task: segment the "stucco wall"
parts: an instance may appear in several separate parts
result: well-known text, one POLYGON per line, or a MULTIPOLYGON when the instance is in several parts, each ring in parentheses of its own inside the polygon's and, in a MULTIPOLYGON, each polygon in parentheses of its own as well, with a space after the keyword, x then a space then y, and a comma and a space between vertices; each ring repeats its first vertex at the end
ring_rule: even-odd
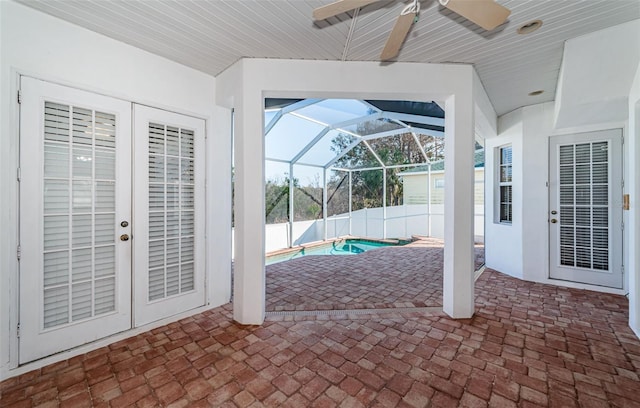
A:
POLYGON ((640 213, 640 94, 640 66, 639 64, 629 95, 629 114, 628 151, 629 162, 627 178, 628 191, 630 195, 630 209, 627 222, 628 240, 628 260, 627 266, 629 273, 629 319, 630 325, 636 334, 640 336, 640 213))
MULTIPOLYGON (((616 122, 559 129, 553 129, 554 103, 550 102, 521 108, 499 118, 499 132, 496 138, 486 139, 486 191, 487 197, 486 216, 486 265, 513 276, 528 280, 574 287, 609 291, 608 289, 570 282, 549 279, 549 234, 548 230, 549 194, 547 185, 549 170, 549 140, 551 136, 564 135, 611 129, 622 129, 626 137, 627 127, 626 122, 616 122), (498 224, 492 216, 495 207, 496 161, 496 149, 506 144, 513 144, 513 197, 514 219, 512 225, 498 224)), ((628 180, 631 175, 627 164, 624 169, 624 177, 628 180)), ((629 261, 629 251, 625 250, 625 266, 629 261)), ((626 146, 623 155, 628 156, 630 150, 626 146)), ((627 229, 624 241, 628 242, 629 238, 627 229)), ((617 294, 622 291, 611 290, 617 294)), ((628 211, 623 216, 628 217, 628 211)))

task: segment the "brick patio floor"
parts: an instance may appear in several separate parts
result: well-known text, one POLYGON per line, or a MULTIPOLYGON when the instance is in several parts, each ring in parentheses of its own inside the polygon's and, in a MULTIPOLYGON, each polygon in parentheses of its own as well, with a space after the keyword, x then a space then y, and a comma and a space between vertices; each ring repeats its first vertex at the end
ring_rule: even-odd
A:
POLYGON ((215 407, 486 407, 640 407, 640 342, 627 326, 627 305, 626 297, 525 282, 488 269, 476 283, 476 316, 467 320, 452 320, 442 313, 390 312, 380 314, 294 317, 286 316, 270 317, 261 328, 233 323, 229 305, 211 310, 71 359, 1 382, 1 406, 30 407, 136 406, 215 407))
MULTIPOLYGON (((273 311, 360 309, 369 309, 395 307, 430 307, 442 305, 443 240, 431 238, 424 238, 404 246, 379 248, 375 250, 356 255, 342 256, 308 256, 266 266, 266 311, 273 311)), ((484 263, 484 246, 476 246, 476 269, 484 263)))

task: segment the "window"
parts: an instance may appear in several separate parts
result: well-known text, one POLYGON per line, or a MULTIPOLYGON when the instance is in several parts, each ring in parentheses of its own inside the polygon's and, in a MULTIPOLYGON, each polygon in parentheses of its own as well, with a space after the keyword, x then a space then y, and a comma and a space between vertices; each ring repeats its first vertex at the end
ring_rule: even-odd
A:
POLYGON ((512 194, 512 148, 510 145, 499 148, 499 173, 498 177, 499 195, 499 222, 511 224, 512 220, 513 197, 512 194))

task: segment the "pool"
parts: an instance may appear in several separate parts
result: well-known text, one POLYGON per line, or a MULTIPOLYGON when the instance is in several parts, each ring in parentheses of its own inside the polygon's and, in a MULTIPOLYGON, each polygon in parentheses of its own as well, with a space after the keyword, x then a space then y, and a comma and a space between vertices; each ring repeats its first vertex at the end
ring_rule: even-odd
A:
POLYGON ((353 255, 383 247, 405 245, 408 241, 387 240, 385 241, 378 241, 363 239, 343 239, 306 247, 294 248, 273 254, 267 255, 265 263, 268 265, 310 255, 353 255))

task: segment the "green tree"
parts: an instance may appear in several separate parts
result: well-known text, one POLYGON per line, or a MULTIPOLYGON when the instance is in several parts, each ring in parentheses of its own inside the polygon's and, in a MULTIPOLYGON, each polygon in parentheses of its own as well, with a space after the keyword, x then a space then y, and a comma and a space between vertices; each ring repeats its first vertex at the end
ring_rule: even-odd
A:
MULTIPOLYGON (((373 150, 385 165, 398 165, 424 162, 424 157, 410 132, 398 135, 380 138, 358 143, 355 147, 336 161, 335 166, 354 170, 370 167, 380 167, 380 163, 370 150, 373 150)), ((368 170, 366 171, 353 171, 352 176, 352 205, 354 210, 382 206, 383 170, 368 170)), ((397 175, 403 168, 387 169, 387 205, 402 205, 403 188, 402 181, 397 175)), ((425 148, 426 155, 432 160, 439 160, 444 155, 444 145, 442 139, 421 135, 418 140, 425 148)), ((355 139, 352 135, 340 134, 332 140, 332 151, 338 155, 350 147, 355 139)), ((371 134, 386 130, 384 128, 376 130, 367 127, 374 126, 366 123, 359 126, 358 134, 371 134)), ((331 178, 328 183, 330 187, 339 182, 340 178, 331 178)), ((334 203, 338 207, 344 207, 339 203, 334 203)))

